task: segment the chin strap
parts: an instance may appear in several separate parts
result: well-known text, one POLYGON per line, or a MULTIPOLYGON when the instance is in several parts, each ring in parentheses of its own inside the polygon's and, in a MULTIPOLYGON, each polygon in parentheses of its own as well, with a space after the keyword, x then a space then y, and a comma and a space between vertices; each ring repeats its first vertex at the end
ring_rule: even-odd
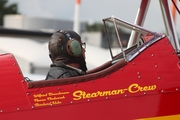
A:
POLYGON ((85 72, 80 69, 67 65, 64 64, 65 66, 75 70, 80 74, 83 75, 85 75, 85 72))

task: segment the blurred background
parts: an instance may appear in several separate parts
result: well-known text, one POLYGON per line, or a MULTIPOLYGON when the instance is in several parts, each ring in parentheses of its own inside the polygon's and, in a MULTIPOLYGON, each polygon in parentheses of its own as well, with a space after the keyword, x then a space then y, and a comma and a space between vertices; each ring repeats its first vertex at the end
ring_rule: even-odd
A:
MULTIPOLYGON (((134 23, 141 0, 85 0, 18 0, 0 0, 0 54, 7 53, 12 53, 16 58, 25 77, 35 80, 44 79, 50 66, 51 62, 48 55, 49 55, 47 45, 52 33, 60 29, 70 30, 74 30, 81 35, 82 41, 86 42, 86 59, 88 70, 92 69, 101 65, 110 59, 110 54, 105 43, 106 36, 104 34, 104 28, 103 24, 102 19, 109 17, 114 16, 131 23, 134 23)), ((160 8, 159 1, 155 0, 151 0, 150 4, 146 19, 145 18, 144 28, 156 32, 165 33, 165 29, 160 8)), ((174 19, 177 32, 178 38, 180 38, 180 16, 178 12, 177 12, 174 19)), ((177 6, 180 10, 180 2, 177 0, 177 6)))

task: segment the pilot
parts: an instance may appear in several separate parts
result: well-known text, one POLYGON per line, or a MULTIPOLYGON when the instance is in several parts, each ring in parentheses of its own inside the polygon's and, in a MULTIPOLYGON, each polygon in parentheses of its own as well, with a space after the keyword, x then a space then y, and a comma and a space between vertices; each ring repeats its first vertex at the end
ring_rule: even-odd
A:
POLYGON ((52 63, 46 77, 46 80, 50 80, 54 79, 65 78, 69 77, 78 76, 86 74, 87 68, 85 58, 85 43, 82 43, 81 38, 76 32, 67 30, 61 30, 57 31, 52 35, 50 40, 48 44, 49 54, 52 63))

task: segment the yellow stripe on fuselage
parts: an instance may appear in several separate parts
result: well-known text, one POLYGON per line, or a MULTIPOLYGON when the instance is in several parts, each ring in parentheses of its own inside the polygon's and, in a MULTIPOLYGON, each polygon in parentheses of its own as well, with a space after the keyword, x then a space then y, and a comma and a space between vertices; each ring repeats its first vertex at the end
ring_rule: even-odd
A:
POLYGON ((155 117, 148 118, 136 119, 137 120, 180 120, 180 114, 176 115, 171 115, 167 116, 155 117))

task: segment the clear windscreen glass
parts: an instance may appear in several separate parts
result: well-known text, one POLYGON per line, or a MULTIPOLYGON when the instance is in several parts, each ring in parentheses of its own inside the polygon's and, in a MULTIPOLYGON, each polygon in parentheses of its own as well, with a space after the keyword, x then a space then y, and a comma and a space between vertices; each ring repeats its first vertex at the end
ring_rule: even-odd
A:
MULTIPOLYGON (((139 37, 136 38, 139 44, 142 44, 141 36, 144 34, 147 34, 147 31, 138 30, 138 27, 135 32, 134 27, 128 24, 122 23, 124 22, 118 21, 116 18, 114 21, 111 19, 106 19, 104 23, 105 25, 107 37, 108 39, 108 43, 112 53, 110 54, 112 54, 112 58, 115 58, 116 56, 120 56, 120 54, 122 54, 120 58, 123 58, 124 57, 122 53, 122 51, 126 51, 129 48, 128 43, 130 39, 131 35, 132 31, 133 32, 139 37)), ((137 42, 133 44, 129 47, 134 46, 138 43, 137 42)), ((129 52, 124 52, 124 56, 125 55, 129 52)))

